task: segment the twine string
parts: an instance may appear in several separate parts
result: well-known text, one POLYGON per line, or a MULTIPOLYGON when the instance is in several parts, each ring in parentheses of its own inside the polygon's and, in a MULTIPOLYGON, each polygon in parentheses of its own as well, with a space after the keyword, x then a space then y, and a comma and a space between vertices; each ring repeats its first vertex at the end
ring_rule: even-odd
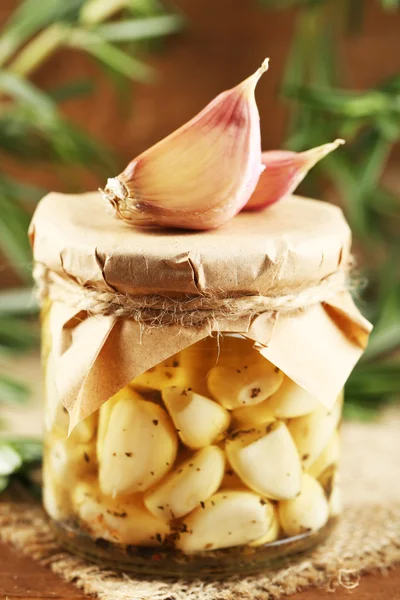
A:
POLYGON ((64 278, 37 262, 34 269, 34 273, 39 299, 42 303, 47 298, 76 308, 77 312, 84 311, 91 315, 112 315, 118 318, 132 319, 141 323, 150 323, 154 326, 162 326, 176 324, 187 327, 194 327, 220 320, 236 320, 242 317, 269 312, 290 313, 304 310, 313 305, 327 301, 340 292, 348 290, 350 286, 349 275, 350 267, 341 268, 315 284, 293 293, 267 296, 260 295, 224 296, 213 294, 191 296, 187 295, 176 298, 159 295, 131 295, 81 285, 74 280, 64 278))

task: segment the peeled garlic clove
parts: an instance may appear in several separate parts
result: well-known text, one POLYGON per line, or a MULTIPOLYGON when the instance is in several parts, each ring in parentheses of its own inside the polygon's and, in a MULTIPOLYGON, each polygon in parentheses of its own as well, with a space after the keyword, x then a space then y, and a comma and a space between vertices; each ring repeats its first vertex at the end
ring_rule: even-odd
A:
POLYGON ((250 543, 249 545, 254 547, 264 545, 276 541, 279 537, 280 531, 280 527, 278 511, 277 507, 269 502, 267 502, 265 506, 266 511, 269 513, 269 517, 271 521, 270 527, 268 531, 265 535, 250 543))
POLYGON ((339 459, 340 453, 340 437, 338 431, 335 431, 333 435, 327 445, 317 459, 308 469, 308 473, 314 478, 318 479, 325 470, 332 465, 337 463, 339 459))
MULTIPOLYGON (((254 341, 239 334, 225 334, 219 338, 214 338, 217 344, 217 364, 221 366, 230 366, 240 370, 248 368, 251 365, 258 365, 262 366, 268 364, 271 368, 271 363, 265 358, 257 348, 254 341)), ((215 353, 212 358, 215 360, 215 353)))
POLYGON ((264 359, 265 364, 245 365, 240 369, 233 366, 217 366, 212 368, 208 376, 208 388, 213 397, 224 407, 231 410, 240 407, 258 404, 263 401, 277 391, 283 379, 283 373, 268 361, 264 359))
POLYGON ((269 397, 266 400, 256 405, 239 408, 232 411, 232 419, 234 424, 241 428, 245 427, 258 426, 275 419, 274 411, 271 409, 269 397))
POLYGON ((283 422, 272 422, 262 427, 242 431, 234 432, 226 442, 226 452, 229 462, 240 478, 248 487, 268 498, 275 499, 287 499, 295 497, 300 490, 301 476, 301 466, 298 452, 286 426, 283 422))
POLYGON ((254 96, 255 87, 260 77, 269 67, 266 59, 260 68, 252 75, 234 88, 220 94, 197 115, 193 119, 133 160, 118 177, 108 180, 103 196, 112 206, 120 218, 139 226, 159 226, 201 230, 211 229, 220 226, 237 214, 249 199, 255 188, 262 170, 259 116, 254 96))
POLYGON ((298 417, 312 412, 320 407, 321 403, 314 397, 288 377, 285 376, 281 386, 268 400, 269 407, 274 416, 285 419, 298 417))
POLYGON ((197 393, 207 397, 209 394, 207 386, 207 377, 210 370, 217 364, 219 352, 217 337, 208 337, 182 350, 177 359, 180 367, 182 367, 187 374, 187 381, 184 385, 191 388, 197 393))
POLYGON ((119 399, 111 409, 102 442, 98 445, 99 479, 101 491, 114 497, 120 494, 130 494, 140 491, 144 491, 155 484, 171 469, 177 453, 177 436, 172 424, 165 410, 161 407, 151 402, 142 400, 138 394, 130 397, 125 396, 119 399))
POLYGON ((70 487, 70 480, 59 481, 59 478, 55 477, 46 459, 43 466, 43 504, 46 511, 49 516, 56 521, 62 521, 71 516, 70 487))
POLYGON ((323 158, 339 146, 345 143, 344 140, 338 139, 333 142, 299 153, 283 150, 279 150, 267 151, 262 153, 262 162, 265 167, 265 169, 261 175, 256 188, 243 210, 258 210, 275 203, 281 199, 293 193, 312 167, 323 158))
POLYGON ((298 450, 302 463, 303 468, 306 470, 316 461, 329 441, 338 425, 340 420, 342 403, 338 400, 333 407, 329 409, 323 406, 311 413, 307 415, 290 420, 288 427, 298 450))
POLYGON ((186 531, 182 533, 176 543, 177 547, 186 553, 211 550, 247 544, 252 541, 266 535, 271 525, 271 516, 265 508, 267 502, 258 495, 247 491, 221 491, 212 496, 200 507, 196 509, 185 518, 186 531))
POLYGON ((325 525, 328 520, 329 514, 329 507, 322 486, 313 478, 307 474, 302 475, 301 493, 294 499, 279 502, 279 517, 282 528, 287 535, 291 536, 318 530, 325 525))
POLYGON ((44 372, 44 396, 46 400, 45 421, 44 423, 46 432, 54 430, 61 435, 67 436, 69 424, 69 417, 67 409, 62 405, 58 391, 56 387, 54 374, 55 372, 55 362, 53 353, 51 351, 48 355, 45 365, 44 372))
POLYGON ((211 444, 229 427, 230 419, 229 413, 217 403, 210 399, 187 389, 180 387, 163 388, 162 395, 164 402, 178 432, 179 436, 184 444, 193 449, 197 449, 211 444))
POLYGON ((110 415, 113 408, 118 401, 123 398, 132 400, 134 403, 138 398, 138 393, 128 386, 126 386, 121 389, 113 396, 106 401, 101 407, 99 411, 98 421, 97 444, 97 453, 100 454, 104 444, 104 438, 108 428, 110 415))
POLYGON ((216 446, 210 446, 198 451, 190 458, 175 468, 156 488, 149 491, 145 496, 145 505, 154 515, 162 519, 169 520, 182 517, 197 507, 218 490, 224 474, 225 458, 223 451, 216 446))
POLYGON ((77 424, 72 431, 70 435, 70 439, 75 443, 83 443, 90 442, 93 438, 96 432, 98 417, 97 413, 94 413, 82 421, 77 424))
POLYGON ((53 477, 60 482, 72 482, 86 473, 89 473, 95 470, 97 464, 95 443, 80 444, 76 444, 71 440, 60 439, 52 443, 48 451, 48 455, 47 459, 49 470, 53 477))
POLYGON ((132 386, 140 388, 149 388, 158 390, 162 390, 164 387, 175 386, 183 386, 187 385, 187 372, 181 367, 177 365, 177 361, 164 361, 164 362, 150 369, 136 378, 131 383, 132 386))
POLYGON ((124 501, 116 501, 101 495, 95 483, 83 482, 75 488, 73 495, 73 503, 79 518, 92 537, 99 537, 115 543, 150 546, 156 546, 161 544, 169 532, 169 526, 164 522, 158 519, 146 509, 139 497, 134 497, 124 501))

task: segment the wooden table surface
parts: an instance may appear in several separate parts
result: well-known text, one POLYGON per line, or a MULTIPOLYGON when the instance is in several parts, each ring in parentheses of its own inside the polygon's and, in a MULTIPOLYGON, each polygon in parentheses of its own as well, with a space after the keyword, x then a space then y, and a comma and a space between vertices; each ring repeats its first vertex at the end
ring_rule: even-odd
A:
MULTIPOLYGON (((5 544, 0 544, 0 598, 4 600, 44 600, 48 599, 57 600, 84 600, 89 598, 78 591, 73 584, 66 583, 48 568, 40 566, 36 561, 17 552, 11 547, 5 544)), ((362 578, 359 586, 352 590, 346 590, 342 588, 334 593, 327 591, 311 590, 291 596, 289 600, 400 600, 400 568, 391 570, 387 575, 369 575, 362 578)))

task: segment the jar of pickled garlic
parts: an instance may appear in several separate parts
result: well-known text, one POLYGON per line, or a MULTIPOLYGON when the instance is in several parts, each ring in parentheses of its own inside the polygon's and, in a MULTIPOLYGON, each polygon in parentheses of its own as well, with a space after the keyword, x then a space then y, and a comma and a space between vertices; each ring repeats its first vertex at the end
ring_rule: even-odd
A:
POLYGON ((49 194, 38 206, 30 232, 36 266, 35 275, 42 298, 43 353, 45 410, 44 505, 61 543, 73 552, 106 565, 138 573, 191 576, 247 572, 260 569, 294 553, 307 550, 328 535, 340 512, 340 492, 337 468, 340 453, 339 430, 345 381, 365 347, 370 327, 354 305, 347 289, 351 236, 340 209, 327 204, 298 197, 289 198, 261 213, 242 214, 220 229, 202 233, 147 231, 132 228, 105 213, 99 193, 80 195, 49 194))

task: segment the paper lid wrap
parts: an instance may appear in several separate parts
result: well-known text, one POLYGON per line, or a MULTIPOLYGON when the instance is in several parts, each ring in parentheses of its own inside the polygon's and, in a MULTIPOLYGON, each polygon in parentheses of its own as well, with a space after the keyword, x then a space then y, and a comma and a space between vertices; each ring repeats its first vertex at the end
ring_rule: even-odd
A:
MULTIPOLYGON (((75 283, 82 293, 93 288, 107 292, 143 296, 157 295, 175 299, 209 296, 221 297, 254 296, 280 297, 287 294, 296 295, 328 278, 348 265, 350 257, 351 233, 340 209, 326 203, 298 197, 291 197, 263 211, 242 213, 221 228, 206 232, 160 231, 135 229, 109 214, 99 193, 68 195, 51 193, 40 202, 31 223, 30 234, 35 262, 56 275, 61 280, 75 283)), ((135 320, 104 314, 92 314, 59 299, 53 304, 50 321, 56 364, 56 384, 63 403, 70 412, 72 425, 89 415, 111 396, 137 376, 175 353, 217 331, 231 331, 243 334, 256 342, 261 353, 296 382, 328 406, 332 405, 366 345, 371 326, 360 314, 347 291, 340 290, 325 300, 314 303, 295 313, 271 310, 205 323, 196 327, 183 327, 177 324, 160 327, 147 327, 135 320)))

